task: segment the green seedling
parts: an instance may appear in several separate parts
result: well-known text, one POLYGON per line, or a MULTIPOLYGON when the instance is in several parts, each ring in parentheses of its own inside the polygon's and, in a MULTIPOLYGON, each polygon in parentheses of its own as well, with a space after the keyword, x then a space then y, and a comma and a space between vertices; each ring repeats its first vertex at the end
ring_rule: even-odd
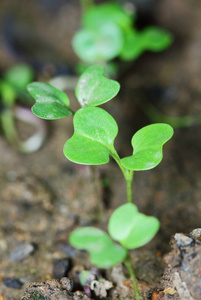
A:
POLYGON ((82 19, 82 28, 73 36, 72 44, 75 52, 83 63, 86 65, 95 64, 108 65, 108 62, 118 57, 125 61, 129 61, 137 59, 145 50, 156 52, 161 51, 169 47, 172 42, 172 35, 167 31, 157 27, 151 26, 139 31, 134 26, 134 24, 136 17, 135 13, 128 12, 120 5, 114 2, 107 2, 97 5, 90 3, 85 10, 84 8, 82 19))
POLYGON ((93 227, 85 227, 74 230, 70 235, 69 240, 72 246, 79 249, 83 249, 89 252, 90 259, 91 263, 100 268, 110 268, 118 264, 123 262, 126 266, 131 277, 135 293, 136 300, 140 300, 140 297, 137 285, 134 271, 132 267, 131 259, 129 254, 129 250, 135 249, 145 245, 155 236, 159 228, 159 223, 158 219, 154 217, 150 217, 138 212, 137 208, 133 203, 128 203, 121 206, 114 211, 109 220, 108 229, 110 236, 100 229, 93 227), (120 242, 117 245, 113 240, 120 242))
POLYGON ((118 125, 111 115, 101 108, 95 107, 112 99, 119 92, 120 86, 118 82, 104 77, 104 69, 100 66, 93 66, 88 69, 80 78, 75 90, 76 95, 81 107, 75 114, 71 109, 69 99, 65 93, 50 85, 45 83, 35 82, 28 85, 28 92, 35 98, 36 102, 32 109, 33 113, 40 118, 52 120, 62 118, 73 115, 74 131, 74 135, 64 144, 64 154, 70 160, 76 163, 90 165, 99 165, 108 163, 110 156, 117 162, 125 178, 127 185, 127 201, 132 203, 132 183, 134 171, 139 171, 152 169, 159 164, 162 159, 162 146, 173 136, 173 131, 172 127, 166 124, 153 124, 145 127, 138 131, 132 138, 133 153, 130 157, 120 158, 114 146, 114 141, 118 131, 118 125))
POLYGON ((154 217, 148 217, 143 214, 138 212, 137 207, 133 204, 132 185, 134 171, 148 170, 154 168, 161 162, 163 155, 163 145, 173 136, 173 130, 171 126, 167 124, 154 124, 146 126, 135 133, 131 141, 133 149, 132 155, 128 157, 120 158, 113 144, 118 133, 118 125, 112 116, 107 112, 98 106, 112 99, 119 92, 120 86, 118 82, 104 77, 104 69, 100 66, 93 66, 83 73, 78 82, 76 88, 75 93, 81 106, 75 113, 70 107, 70 103, 69 99, 65 93, 48 84, 35 82, 28 85, 28 91, 35 98, 36 102, 32 109, 33 113, 41 118, 52 120, 63 118, 69 116, 73 116, 74 134, 64 145, 64 155, 71 161, 79 164, 92 165, 99 165, 108 163, 111 157, 116 161, 122 172, 126 181, 127 199, 127 203, 116 210, 112 215, 110 219, 108 228, 110 236, 121 244, 116 244, 105 232, 97 228, 89 227, 78 229, 71 234, 70 238, 70 242, 74 247, 87 250, 90 254, 90 258, 92 263, 102 268, 107 268, 115 265, 121 262, 125 262, 132 278, 136 296, 140 300, 134 273, 128 253, 128 249, 134 249, 142 246, 149 242, 156 233, 159 227, 159 221, 154 217))
POLYGON ((0 95, 1 99, 0 116, 0 122, 2 130, 4 135, 13 147, 22 152, 29 152, 36 151, 40 147, 45 136, 45 132, 44 125, 36 120, 33 115, 31 115, 28 109, 17 106, 16 103, 18 99, 30 104, 30 97, 26 90, 26 85, 33 80, 34 74, 32 69, 29 65, 23 64, 19 64, 7 70, 0 81, 0 95), (18 131, 16 127, 16 119, 28 123, 41 130, 39 131, 25 141, 22 141, 19 135, 18 131))

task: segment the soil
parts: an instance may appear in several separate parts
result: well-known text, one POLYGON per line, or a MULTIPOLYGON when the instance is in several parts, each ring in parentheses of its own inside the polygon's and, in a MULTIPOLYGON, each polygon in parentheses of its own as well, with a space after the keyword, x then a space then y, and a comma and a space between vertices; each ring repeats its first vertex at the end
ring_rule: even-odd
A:
MULTIPOLYGON (((83 225, 92 225, 107 230, 107 221, 114 208, 125 202, 125 185, 122 174, 112 160, 109 164, 97 167, 94 174, 88 167, 74 165, 65 158, 62 151, 63 145, 73 132, 71 117, 47 123, 49 134, 42 148, 38 151, 27 155, 19 153, 11 147, 1 134, 0 139, 0 300, 9 300, 26 299, 24 294, 27 286, 27 294, 35 288, 35 299, 73 299, 76 289, 80 299, 86 299, 78 280, 78 274, 83 270, 89 270, 96 280, 102 278, 104 283, 96 294, 95 289, 88 298, 97 299, 104 295, 105 299, 118 300, 134 299, 132 288, 127 272, 121 264, 111 270, 97 270, 89 263, 86 252, 76 250, 69 245, 68 236, 73 229, 83 225), (37 288, 42 286, 45 293, 51 284, 59 291, 57 296, 37 295, 37 288), (74 284, 73 290, 64 289, 61 282, 50 281, 56 279, 66 281, 66 276, 73 280, 74 284), (107 289, 108 282, 112 284, 113 288, 107 289), (110 182, 104 188, 102 182, 110 182)), ((196 123, 188 128, 176 128, 174 136, 164 147, 164 158, 160 165, 149 171, 135 173, 134 184, 134 200, 140 211, 146 214, 156 216, 161 222, 160 232, 148 245, 131 252, 132 261, 135 268, 142 299, 181 299, 200 300, 200 283, 201 265, 200 236, 201 194, 201 142, 201 125, 196 123), (174 234, 172 252, 167 256, 171 249, 169 242, 174 234), (198 235, 187 235, 195 229, 198 235)), ((119 134, 116 141, 116 147, 122 157, 131 154, 130 138, 139 128, 151 122, 141 107, 149 101, 162 113, 169 116, 198 115, 201 111, 201 73, 200 30, 201 22, 200 15, 201 5, 200 1, 174 0, 152 1, 155 9, 147 10, 140 5, 139 15, 145 23, 158 25, 170 30, 174 37, 174 43, 169 49, 161 53, 146 53, 131 65, 123 64, 119 78, 121 90, 116 99, 102 106, 116 119, 119 126, 119 134)), ((0 69, 2 73, 9 65, 22 61, 30 62, 35 68, 38 79, 54 75, 58 72, 70 71, 77 60, 70 46, 70 41, 74 31, 79 27, 79 7, 77 1, 58 1, 56 6, 48 6, 47 1, 7 1, 2 0, 0 6, 0 15, 5 24, 1 28, 1 36, 4 43, 0 53, 0 69), (5 26, 7 17, 11 15, 18 26, 9 28, 5 26), (8 33, 13 34, 11 42, 4 38, 8 33), (29 25, 30 36, 24 29, 29 25), (22 10, 17 10, 17 5, 21 5, 22 10)), ((23 136, 29 129, 23 124, 18 124, 23 136)), ((67 91, 70 98, 76 108, 76 100, 72 91, 67 91)), ((139 27, 144 25, 139 22, 139 27)))

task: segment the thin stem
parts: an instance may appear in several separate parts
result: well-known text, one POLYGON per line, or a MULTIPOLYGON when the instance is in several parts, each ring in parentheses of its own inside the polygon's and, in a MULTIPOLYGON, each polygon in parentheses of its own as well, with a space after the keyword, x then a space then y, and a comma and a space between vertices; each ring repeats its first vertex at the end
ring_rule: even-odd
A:
POLYGON ((14 120, 14 115, 13 111, 9 108, 2 111, 0 117, 2 129, 4 134, 7 139, 13 146, 17 148, 19 145, 19 140, 14 120))
POLYGON ((129 254, 128 254, 124 262, 127 269, 129 273, 133 286, 135 295, 135 299, 138 300, 140 300, 140 294, 138 288, 136 279, 134 270, 132 264, 131 259, 129 254))
POLYGON ((154 107, 151 103, 145 102, 143 106, 143 104, 139 102, 139 104, 147 116, 154 122, 162 122, 167 123, 174 127, 174 128, 178 128, 189 127, 196 124, 201 124, 201 114, 198 114, 193 116, 189 115, 185 116, 177 117, 166 116, 159 112, 156 107, 154 107))
POLYGON ((80 0, 81 9, 82 11, 82 16, 93 4, 94 6, 94 0, 80 0))
POLYGON ((133 184, 133 178, 134 172, 129 170, 125 170, 127 171, 127 177, 125 178, 126 180, 126 185, 127 197, 127 201, 128 203, 132 203, 133 201, 133 187, 132 182, 133 184))
POLYGON ((128 203, 132 203, 133 201, 133 187, 132 185, 134 172, 125 168, 122 166, 120 158, 118 154, 114 148, 111 152, 110 150, 111 157, 112 156, 120 168, 122 172, 126 182, 127 200, 128 203))

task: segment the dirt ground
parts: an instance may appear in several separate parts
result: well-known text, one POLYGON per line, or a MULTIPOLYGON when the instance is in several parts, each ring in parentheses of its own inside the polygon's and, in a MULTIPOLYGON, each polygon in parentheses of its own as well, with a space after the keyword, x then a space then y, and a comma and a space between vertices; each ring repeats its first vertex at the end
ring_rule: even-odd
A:
MULTIPOLYGON (((76 275, 82 270, 90 270, 94 267, 88 262, 86 253, 73 249, 68 242, 68 237, 71 231, 81 225, 93 225, 107 230, 107 221, 114 208, 125 202, 125 185, 122 174, 113 161, 106 165, 97 167, 95 180, 99 187, 98 194, 94 187, 94 176, 88 167, 79 167, 67 160, 62 151, 64 143, 73 134, 72 118, 47 122, 49 135, 41 149, 34 153, 25 155, 19 153, 11 147, 1 134, 0 139, 0 300, 16 300, 21 298, 28 284, 53 279, 59 279, 66 276, 74 280, 74 291, 81 288, 76 275), (98 220, 98 211, 97 198, 102 208, 102 217, 98 220), (106 181, 110 183, 104 188, 101 183, 106 181)), ((156 237, 147 245, 131 253, 141 293, 142 299, 161 299, 200 300, 200 295, 192 292, 200 288, 201 273, 200 240, 184 235, 172 239, 173 251, 167 256, 171 249, 170 242, 171 236, 177 233, 189 234, 193 230, 200 227, 201 203, 201 158, 201 125, 197 123, 187 128, 175 128, 174 137, 164 146, 164 160, 153 170, 135 173, 134 184, 134 201, 142 213, 155 216, 161 221, 161 228, 156 237), (174 268, 177 264, 182 267, 183 262, 189 267, 188 271, 174 268), (178 288, 185 282, 189 294, 178 288), (197 254, 196 264, 192 264, 193 253, 197 254), (190 272, 189 280, 184 276, 190 272), (178 275, 182 284, 175 284, 179 282, 178 275), (161 292, 168 288, 165 293, 161 292)), ((139 60, 128 66, 123 65, 119 78, 121 90, 116 99, 102 106, 116 119, 119 126, 119 134, 116 141, 116 147, 122 157, 131 153, 130 139, 137 130, 151 121, 142 108, 148 100, 165 115, 171 116, 198 115, 201 111, 201 21, 200 17, 201 5, 199 0, 157 1, 152 0, 147 9, 140 6, 139 16, 143 21, 138 24, 156 24, 170 30, 174 37, 174 43, 170 48, 162 53, 145 53, 139 60)), ((26 1, 2 1, 0 5, 0 15, 5 24, 1 28, 1 39, 4 43, 0 51, 0 69, 2 73, 8 66, 23 60, 29 62, 35 67, 38 78, 63 70, 70 71, 77 59, 70 48, 70 40, 74 31, 79 28, 78 19, 79 13, 77 1, 58 1, 58 5, 46 11, 47 2, 43 1, 43 6, 39 6, 39 1, 31 2, 27 6, 26 1), (24 33, 21 29, 25 23, 34 29, 24 37, 27 47, 20 42, 16 43, 5 40, 5 30, 9 30, 15 36, 22 37, 24 33), (15 15, 16 29, 6 27, 6 17, 15 15), (29 41, 38 41, 40 48, 35 47, 30 55, 29 41), (17 11, 17 5, 21 5, 23 9, 17 11)), ((97 275, 111 282, 115 288, 108 290, 105 299, 134 299, 127 273, 121 265, 111 270, 93 270, 97 275)), ((29 130, 22 124, 18 125, 25 136, 29 130)), ((70 99, 75 102, 74 92, 67 91, 70 99)))

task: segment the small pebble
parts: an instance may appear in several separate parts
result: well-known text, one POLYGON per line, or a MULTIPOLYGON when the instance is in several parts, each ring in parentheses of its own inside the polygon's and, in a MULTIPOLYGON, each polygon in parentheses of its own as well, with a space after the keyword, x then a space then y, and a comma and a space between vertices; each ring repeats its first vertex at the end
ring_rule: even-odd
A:
POLYGON ((66 276, 69 270, 70 270, 71 264, 70 260, 68 258, 65 258, 61 259, 57 259, 54 261, 53 274, 53 278, 57 279, 61 279, 61 278, 66 276))
POLYGON ((9 256, 9 260, 13 262, 18 262, 24 260, 26 258, 34 252, 36 248, 34 244, 30 243, 24 243, 17 247, 11 252, 9 256))
POLYGON ((185 247, 191 245, 193 243, 193 239, 181 233, 176 233, 174 237, 176 242, 177 247, 185 247))
POLYGON ((9 288, 17 289, 21 289, 23 285, 23 281, 22 283, 19 279, 15 278, 4 278, 2 281, 5 286, 9 288))

